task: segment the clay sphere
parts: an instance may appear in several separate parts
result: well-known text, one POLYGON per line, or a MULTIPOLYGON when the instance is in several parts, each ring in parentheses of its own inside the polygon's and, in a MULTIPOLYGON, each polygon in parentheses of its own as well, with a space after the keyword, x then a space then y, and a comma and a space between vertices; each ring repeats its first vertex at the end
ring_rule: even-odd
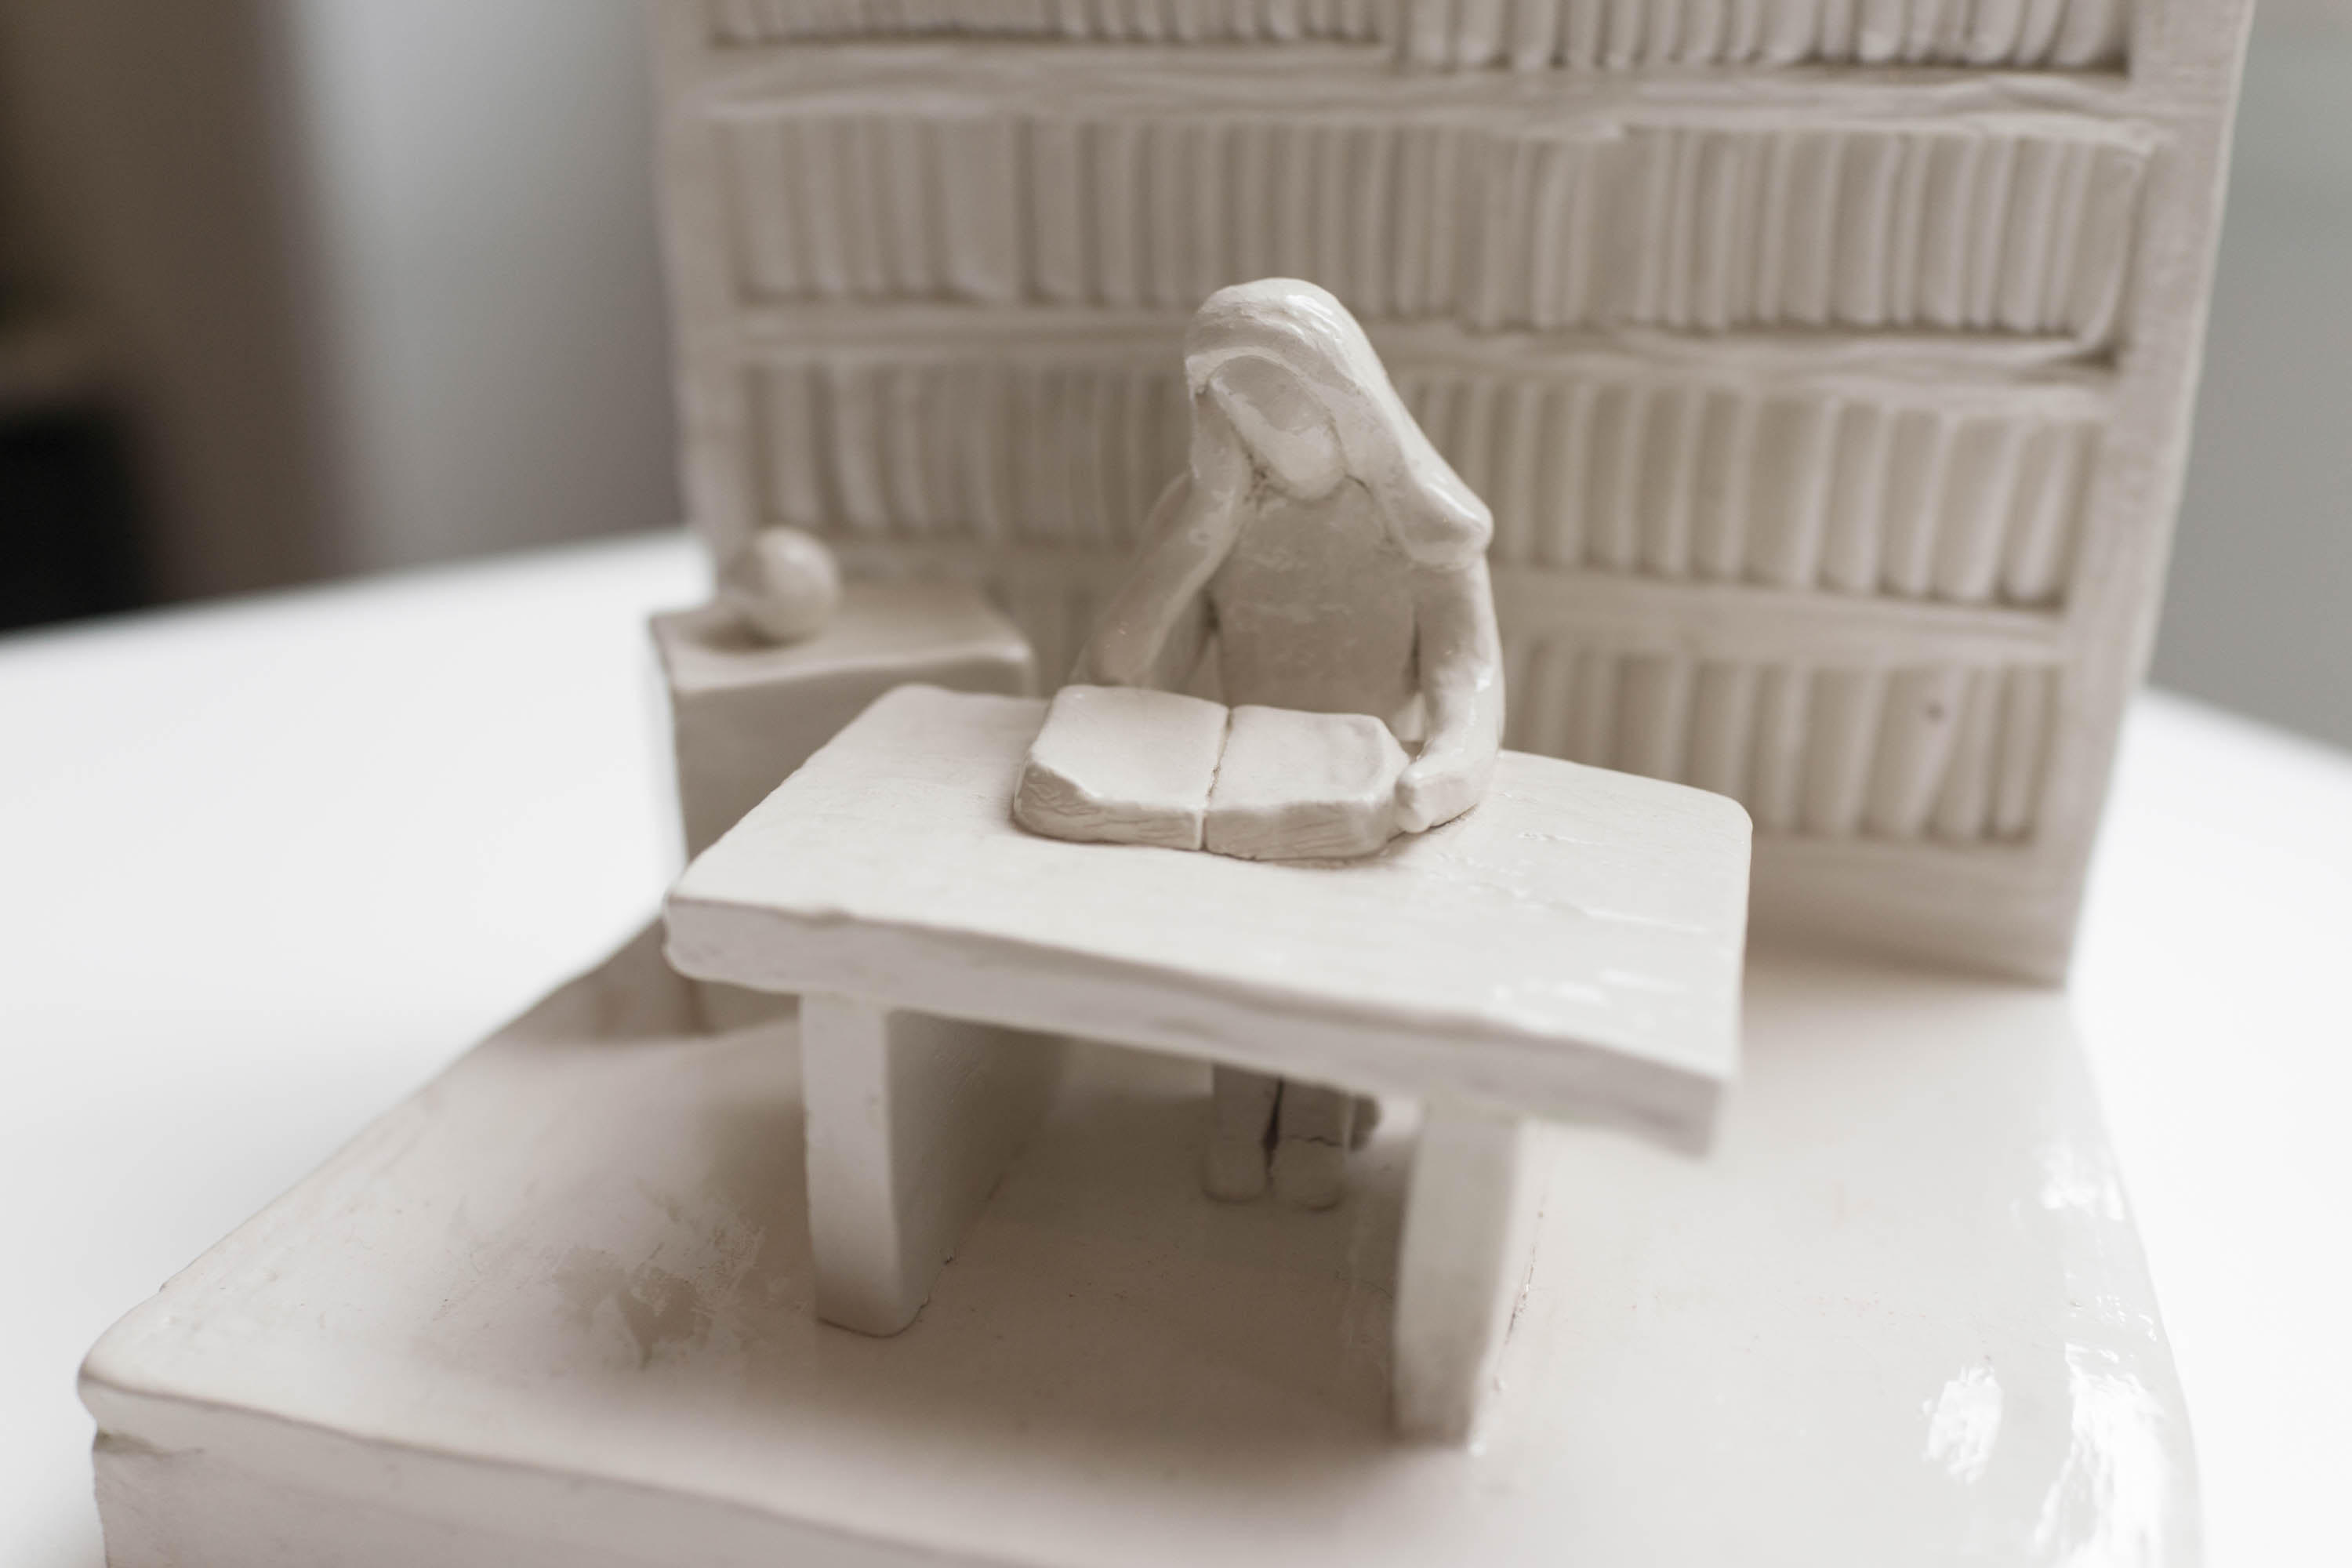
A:
POLYGON ((822 629, 837 607, 842 595, 839 570, 830 551, 821 541, 801 530, 779 526, 761 530, 721 574, 719 596, 755 632, 771 642, 786 643, 803 639, 822 629))

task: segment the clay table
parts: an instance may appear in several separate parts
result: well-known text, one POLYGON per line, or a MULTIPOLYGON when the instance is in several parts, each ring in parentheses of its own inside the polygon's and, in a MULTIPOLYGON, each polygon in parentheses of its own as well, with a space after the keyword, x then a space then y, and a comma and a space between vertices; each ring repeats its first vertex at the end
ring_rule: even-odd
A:
POLYGON ((919 1313, 937 1272, 1051 1097, 1060 1035, 1168 1052, 1421 1101, 1423 1121, 1405 1205, 1393 1330, 1392 1414, 1405 1434, 1457 1441, 1472 1427, 1527 1268, 1542 1180, 1528 1121, 1608 1122, 1685 1151, 1704 1148, 1736 1068, 1749 842, 1747 816, 1730 800, 1671 784, 1506 752, 1486 804, 1465 818, 1356 862, 1259 863, 1177 850, 1070 843, 1027 835, 1011 821, 1008 803, 1045 703, 906 686, 877 702, 688 868, 667 901, 667 956, 684 974, 801 996, 811 1230, 821 1316, 867 1333, 896 1333, 919 1313))

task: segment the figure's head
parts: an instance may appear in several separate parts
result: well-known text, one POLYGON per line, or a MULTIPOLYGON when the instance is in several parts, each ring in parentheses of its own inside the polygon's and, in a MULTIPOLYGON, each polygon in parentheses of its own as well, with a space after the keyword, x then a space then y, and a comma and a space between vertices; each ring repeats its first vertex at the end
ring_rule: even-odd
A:
POLYGON ((1301 499, 1318 499, 1334 490, 1349 473, 1331 417, 1309 386, 1272 358, 1245 354, 1226 360, 1210 374, 1203 389, 1265 471, 1284 490, 1301 499))
POLYGON ((1304 500, 1323 496, 1350 477, 1366 486, 1393 541, 1413 560, 1431 566, 1459 566, 1483 552, 1492 532, 1491 513, 1436 451, 1403 405, 1358 321, 1333 296, 1318 285, 1298 279, 1269 279, 1219 289, 1197 311, 1186 338, 1187 381, 1193 399, 1213 405, 1274 483, 1304 500))

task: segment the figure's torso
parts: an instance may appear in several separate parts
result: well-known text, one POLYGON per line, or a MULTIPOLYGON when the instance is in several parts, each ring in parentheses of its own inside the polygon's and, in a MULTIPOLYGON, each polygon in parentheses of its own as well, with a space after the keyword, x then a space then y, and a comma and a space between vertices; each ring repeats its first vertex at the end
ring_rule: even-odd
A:
POLYGON ((1345 482, 1326 499, 1303 502, 1271 489, 1264 491, 1207 590, 1217 629, 1222 696, 1230 704, 1256 703, 1313 711, 1369 713, 1396 726, 1407 719, 1416 693, 1412 562, 1391 543, 1361 485, 1345 482))

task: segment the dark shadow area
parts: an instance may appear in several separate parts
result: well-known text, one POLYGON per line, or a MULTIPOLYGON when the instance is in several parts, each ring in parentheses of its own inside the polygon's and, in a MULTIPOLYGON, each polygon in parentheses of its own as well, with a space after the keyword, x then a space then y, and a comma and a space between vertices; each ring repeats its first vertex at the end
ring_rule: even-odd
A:
POLYGON ((0 632, 136 608, 147 601, 150 578, 139 546, 141 513, 126 443, 110 410, 92 403, 0 418, 0 632))

